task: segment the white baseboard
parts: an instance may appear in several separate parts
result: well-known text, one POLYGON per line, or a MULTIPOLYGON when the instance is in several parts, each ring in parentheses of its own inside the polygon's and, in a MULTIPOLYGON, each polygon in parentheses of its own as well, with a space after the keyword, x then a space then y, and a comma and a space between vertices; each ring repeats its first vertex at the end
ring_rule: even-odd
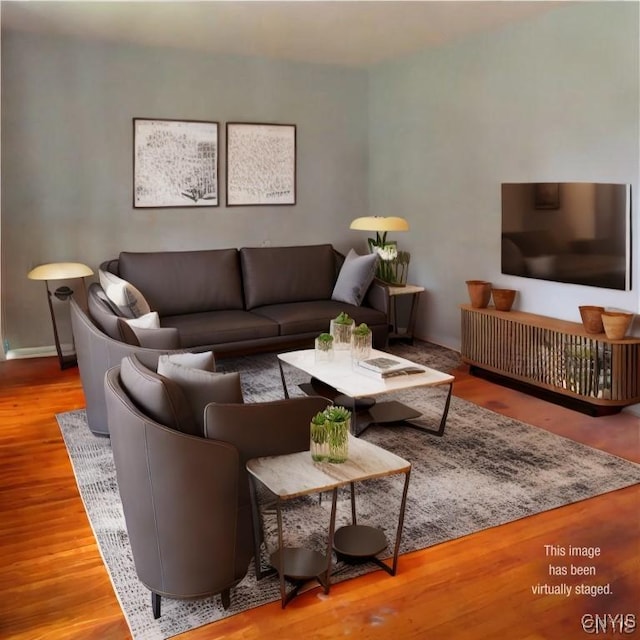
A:
MULTIPOLYGON (((19 359, 43 357, 57 356, 57 352, 55 346, 47 346, 23 348, 13 349, 8 351, 5 356, 6 360, 19 359)), ((63 353, 67 353, 67 350, 72 349, 72 345, 63 345, 63 353)))

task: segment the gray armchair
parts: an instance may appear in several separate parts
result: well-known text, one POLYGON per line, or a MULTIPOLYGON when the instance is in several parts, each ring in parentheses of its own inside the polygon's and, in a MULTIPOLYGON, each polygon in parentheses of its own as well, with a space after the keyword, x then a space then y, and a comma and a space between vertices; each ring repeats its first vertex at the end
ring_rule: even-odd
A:
POLYGON ((311 397, 252 404, 207 404, 204 409, 204 437, 189 434, 179 385, 141 364, 138 358, 129 356, 105 373, 104 394, 118 485, 137 574, 142 583, 150 590, 154 617, 159 617, 161 598, 194 599, 220 594, 225 608, 230 604, 230 590, 245 576, 254 553, 254 535, 246 460, 255 457, 305 450, 309 445, 309 423, 312 415, 328 406, 325 398, 311 397))
MULTIPOLYGON (((95 435, 109 435, 105 398, 104 379, 107 370, 121 363, 122 358, 131 355, 136 355, 140 361, 151 369, 155 370, 159 355, 173 352, 177 350, 172 348, 147 348, 127 343, 109 336, 105 331, 98 327, 81 306, 71 298, 71 322, 81 381, 85 397, 88 426, 95 435)), ((90 286, 90 304, 93 302, 90 286)))

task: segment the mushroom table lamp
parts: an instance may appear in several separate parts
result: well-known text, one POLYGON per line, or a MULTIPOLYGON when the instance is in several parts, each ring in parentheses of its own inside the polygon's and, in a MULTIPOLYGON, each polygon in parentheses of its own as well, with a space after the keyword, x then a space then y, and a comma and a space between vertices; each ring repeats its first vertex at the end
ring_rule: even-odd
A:
POLYGON ((63 354, 59 338, 55 315, 51 299, 52 295, 61 300, 67 300, 73 294, 73 290, 67 286, 58 287, 52 294, 48 285, 48 280, 65 280, 81 278, 84 286, 84 277, 93 275, 92 269, 81 263, 66 262, 62 263, 50 263, 37 266, 28 273, 28 279, 44 281, 47 294, 47 299, 52 322, 56 350, 61 370, 77 365, 77 358, 75 352, 70 354, 63 354))
POLYGON ((406 231, 410 229, 407 220, 401 217, 391 216, 386 217, 380 216, 367 216, 357 218, 352 221, 350 225, 350 229, 376 232, 376 238, 368 238, 370 250, 374 247, 382 247, 386 244, 388 231, 406 231))

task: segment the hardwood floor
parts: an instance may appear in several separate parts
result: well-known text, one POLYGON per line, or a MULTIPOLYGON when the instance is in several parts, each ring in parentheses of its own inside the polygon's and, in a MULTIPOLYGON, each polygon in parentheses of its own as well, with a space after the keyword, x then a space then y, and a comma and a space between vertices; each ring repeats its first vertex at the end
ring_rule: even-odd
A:
MULTIPOLYGON (((296 598, 283 612, 276 602, 179 636, 186 640, 226 638, 243 639, 337 638, 460 640, 498 639, 525 640, 585 638, 580 622, 583 614, 639 614, 640 486, 631 487, 402 556, 396 578, 379 571, 332 587, 328 597, 316 589, 296 598), (600 557, 575 563, 595 566, 596 575, 588 578, 568 576, 565 583, 609 585, 613 595, 534 595, 532 586, 563 581, 549 578, 549 565, 569 565, 567 558, 546 557, 544 545, 600 547, 600 557)), ((60 371, 54 358, 0 362, 0 637, 17 640, 52 639, 126 640, 130 635, 93 537, 54 414, 85 406, 76 368, 60 371)), ((640 463, 640 418, 628 413, 595 419, 473 377, 461 366, 456 372, 455 394, 485 407, 640 463)))

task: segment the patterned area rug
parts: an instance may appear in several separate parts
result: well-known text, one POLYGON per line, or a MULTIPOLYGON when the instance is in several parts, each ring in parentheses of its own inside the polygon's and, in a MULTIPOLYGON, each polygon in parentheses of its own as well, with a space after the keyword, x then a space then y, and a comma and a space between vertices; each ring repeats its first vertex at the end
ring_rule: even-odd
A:
MULTIPOLYGON (((403 554, 640 482, 640 466, 495 413, 454 397, 451 404, 445 437, 438 438, 407 427, 370 427, 362 437, 413 462, 401 550, 403 554)), ((161 640, 280 598, 277 577, 269 577, 257 583, 253 569, 231 593, 231 607, 225 611, 217 598, 189 602, 163 599, 161 619, 153 620, 148 590, 139 583, 135 572, 119 498, 109 439, 93 435, 87 427, 84 410, 57 415, 85 507, 117 595, 135 640, 161 640)), ((402 476, 366 482, 358 486, 357 498, 359 523, 382 527, 392 550, 402 487, 402 476)), ((218 370, 241 372, 246 401, 262 401, 284 397, 275 354, 220 360, 218 370)), ((325 550, 330 501, 308 498, 286 507, 284 529, 288 544, 310 544, 320 550, 325 550)), ((440 347, 418 343, 414 346, 397 346, 392 349, 397 354, 446 372, 458 365, 458 354, 440 347)), ((397 394, 397 398, 423 412, 422 421, 434 427, 439 421, 445 397, 444 389, 418 389, 397 394)), ((337 564, 333 583, 378 569, 374 564, 349 565, 337 564)), ((290 392, 308 378, 289 366, 284 370, 290 392)), ((337 525, 347 522, 351 510, 347 494, 340 494, 337 525)), ((276 525, 267 516, 266 527, 272 536, 276 525)), ((273 545, 273 538, 268 536, 268 547, 273 545)))

